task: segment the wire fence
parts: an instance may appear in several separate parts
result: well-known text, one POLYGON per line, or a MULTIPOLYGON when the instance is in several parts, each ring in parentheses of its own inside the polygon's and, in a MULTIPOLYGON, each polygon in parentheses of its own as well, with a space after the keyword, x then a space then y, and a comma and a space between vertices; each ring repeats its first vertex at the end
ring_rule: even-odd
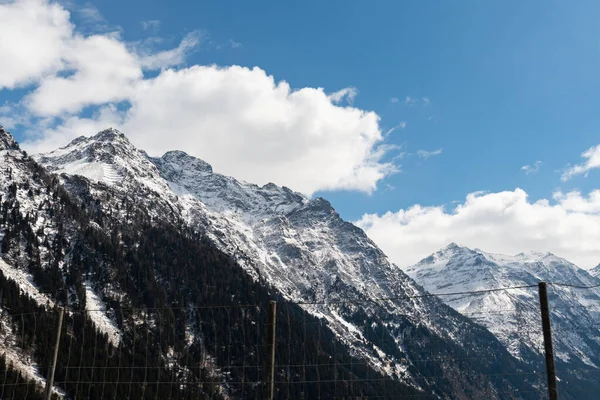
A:
MULTIPOLYGON (((520 310, 497 308, 492 312, 476 311, 463 314, 477 323, 492 317, 504 322, 506 341, 535 343, 539 354, 539 364, 529 365, 518 360, 520 348, 503 351, 504 347, 485 350, 477 344, 477 336, 467 337, 466 349, 452 348, 432 334, 432 328, 410 321, 411 316, 391 313, 388 317, 361 314, 362 307, 342 301, 295 303, 279 300, 274 307, 267 303, 154 308, 130 308, 86 310, 64 310, 64 320, 59 324, 58 310, 52 309, 29 313, 13 313, 7 308, 0 310, 0 399, 235 399, 434 399, 451 390, 456 391, 463 385, 471 390, 462 398, 481 398, 486 395, 501 398, 547 398, 544 338, 539 308, 520 310), (481 382, 466 382, 464 376, 480 376, 481 382), (50 384, 53 369, 54 383, 50 384)), ((535 295, 538 285, 449 293, 369 299, 379 304, 420 298, 476 295, 520 289, 529 290, 535 295)), ((584 365, 579 372, 600 375, 600 369, 584 365)), ((582 290, 594 288, 554 284, 547 285, 582 290)), ((577 371, 560 369, 560 364, 555 374, 572 374, 577 371)), ((560 398, 576 398, 566 390, 560 398)), ((561 307, 551 308, 550 313, 561 312, 561 307)))

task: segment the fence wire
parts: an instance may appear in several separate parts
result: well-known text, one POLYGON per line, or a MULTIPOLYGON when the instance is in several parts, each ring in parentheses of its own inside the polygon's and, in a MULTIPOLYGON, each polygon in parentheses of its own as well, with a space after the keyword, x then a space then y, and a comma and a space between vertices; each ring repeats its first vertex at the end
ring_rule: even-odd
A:
MULTIPOLYGON (((496 397, 539 398, 544 395, 545 370, 542 363, 530 368, 516 362, 510 353, 468 352, 459 353, 442 349, 428 331, 409 324, 410 313, 385 316, 350 314, 345 302, 323 303, 294 303, 281 300, 277 303, 275 344, 269 343, 267 334, 270 323, 267 304, 181 306, 157 308, 125 308, 105 310, 65 310, 63 325, 58 329, 55 309, 19 314, 6 309, 0 309, 0 399, 44 399, 54 342, 60 331, 59 349, 51 395, 53 399, 161 399, 265 399, 270 378, 267 359, 268 352, 274 344, 276 357, 273 369, 274 399, 436 399, 447 388, 460 383, 460 373, 463 369, 508 390, 494 390, 496 397), (492 364, 507 366, 499 372, 490 369, 492 364), (543 388, 531 391, 532 383, 543 388), (310 314, 302 307, 310 307, 310 314)), ((518 310, 498 308, 491 312, 476 311, 464 314, 476 322, 493 315, 513 324, 515 340, 531 334, 542 337, 540 320, 527 320, 518 310)), ((481 295, 502 290, 532 288, 538 285, 443 294, 452 297, 469 293, 481 295)), ((582 373, 599 374, 600 370, 591 366, 580 369, 582 373)), ((563 398, 574 398, 570 393, 560 390, 563 398)), ((558 369, 558 374, 579 372, 558 369)), ((390 301, 386 298, 368 301, 390 301)))

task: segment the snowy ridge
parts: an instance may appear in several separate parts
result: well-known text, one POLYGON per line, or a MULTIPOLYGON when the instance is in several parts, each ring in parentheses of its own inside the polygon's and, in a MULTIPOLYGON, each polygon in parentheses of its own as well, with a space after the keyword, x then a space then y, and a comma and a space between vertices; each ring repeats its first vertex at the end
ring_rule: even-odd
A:
POLYGON ((35 155, 34 159, 51 171, 58 174, 77 175, 83 176, 93 181, 113 185, 117 184, 127 186, 135 182, 155 193, 163 195, 171 194, 168 186, 164 180, 158 178, 158 172, 154 166, 148 162, 145 153, 134 148, 121 132, 111 128, 103 131, 90 138, 79 137, 66 146, 48 153, 35 155))
POLYGON ((600 264, 597 265, 597 266, 587 271, 591 274, 589 275, 591 275, 595 277, 599 277, 600 275, 600 264))
MULTIPOLYGON (((289 301, 314 303, 302 305, 306 310, 326 322, 339 339, 348 345, 352 353, 367 361, 374 368, 414 387, 430 391, 436 385, 415 375, 421 356, 408 351, 411 333, 418 330, 429 334, 462 348, 472 348, 472 335, 491 335, 436 299, 426 297, 407 300, 377 300, 383 298, 424 295, 424 289, 393 264, 362 230, 341 218, 326 200, 321 198, 309 199, 287 188, 270 184, 258 186, 215 173, 209 164, 179 151, 171 151, 158 158, 150 157, 136 148, 118 131, 109 129, 89 138, 81 137, 61 149, 34 157, 47 169, 61 174, 69 186, 75 183, 69 176, 78 175, 89 178, 92 194, 101 201, 104 210, 112 210, 125 220, 127 213, 118 207, 124 197, 137 201, 154 218, 169 221, 184 221, 190 226, 203 233, 220 249, 231 256, 254 278, 264 280, 274 287, 289 301), (372 343, 367 328, 384 332, 397 346, 385 349, 372 343)), ((96 288, 96 298, 109 295, 105 290, 96 288)), ((500 347, 499 342, 485 344, 500 347)))
MULTIPOLYGON (((359 228, 342 220, 328 202, 321 198, 309 199, 284 187, 268 184, 262 187, 242 182, 213 172, 209 165, 182 152, 170 152, 159 158, 151 158, 170 187, 182 198, 191 224, 201 227, 220 248, 231 255, 254 276, 262 275, 291 301, 336 302, 342 300, 355 300, 359 307, 365 307, 370 313, 377 314, 369 299, 393 297, 395 293, 421 294, 422 290, 396 267, 359 228)), ((401 366, 384 352, 363 346, 367 341, 358 326, 334 306, 304 306, 308 311, 326 320, 334 332, 363 358, 369 360, 372 365, 383 372, 420 387, 406 371, 406 366, 401 366)), ((430 315, 431 308, 426 301, 415 301, 410 304, 393 304, 388 312, 389 324, 400 315, 416 324, 424 324, 437 333, 451 336, 434 321, 439 317, 430 315)))
MULTIPOLYGON (((459 246, 453 243, 416 264, 405 268, 406 272, 429 291, 433 293, 459 292, 495 288, 529 285, 535 285, 540 281, 564 283, 582 286, 600 285, 600 280, 566 260, 549 253, 522 253, 512 256, 488 253, 459 246)), ((487 293, 441 297, 445 302, 460 312, 483 324, 501 340, 513 355, 521 358, 526 350, 542 354, 543 342, 539 312, 539 304, 537 287, 487 293)), ((564 362, 577 363, 596 368, 600 365, 600 289, 581 290, 566 287, 550 286, 549 290, 556 357, 564 362)))
MULTIPOLYGON (((261 276, 273 284, 291 301, 314 300, 338 301, 352 292, 356 299, 365 302, 371 297, 389 297, 398 292, 420 293, 421 289, 389 261, 385 255, 366 236, 362 230, 342 220, 327 201, 321 198, 310 200, 288 189, 269 184, 261 187, 215 173, 209 165, 180 151, 167 152, 162 158, 150 158, 130 144, 121 132, 110 129, 89 138, 78 138, 65 147, 53 152, 34 156, 38 161, 51 171, 68 174, 73 171, 93 181, 107 183, 94 167, 99 159, 125 177, 112 189, 130 193, 145 190, 156 196, 156 201, 178 212, 191 224, 204 231, 222 250, 231 255, 255 277, 261 276), (378 275, 384 281, 377 281, 378 275)), ((326 319, 343 340, 356 346, 356 351, 379 367, 392 361, 377 352, 364 347, 364 339, 352 333, 352 324, 334 310, 320 306, 310 306, 309 311, 326 319)), ((437 326, 418 310, 429 308, 417 302, 397 308, 395 313, 413 316, 413 323, 426 323, 431 329, 438 330, 437 326)))

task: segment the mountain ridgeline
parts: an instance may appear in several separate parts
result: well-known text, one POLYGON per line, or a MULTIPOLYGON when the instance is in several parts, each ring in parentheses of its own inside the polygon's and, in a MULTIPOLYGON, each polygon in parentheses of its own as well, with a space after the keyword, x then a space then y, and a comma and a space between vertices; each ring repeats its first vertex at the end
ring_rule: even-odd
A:
POLYGON ((111 128, 90 138, 80 137, 64 148, 31 157, 21 150, 10 134, 0 128, 0 221, 2 258, 0 265, 1 376, 6 377, 0 398, 41 398, 40 388, 47 377, 57 323, 56 305, 65 306, 54 397, 74 399, 178 399, 262 399, 264 392, 269 301, 277 301, 275 397, 281 399, 429 398, 434 399, 539 399, 545 389, 541 365, 526 361, 485 328, 432 296, 389 260, 362 230, 343 220, 324 198, 309 199, 285 187, 270 184, 260 187, 215 173, 207 163, 175 150, 155 159, 133 146, 123 134, 111 128))
POLYGON ((594 275, 595 270, 586 271, 564 259, 549 253, 522 253, 512 256, 489 253, 477 249, 473 250, 453 243, 410 267, 405 268, 405 272, 428 290, 435 293, 446 293, 475 291, 485 288, 533 286, 528 288, 485 293, 472 293, 440 297, 450 306, 488 328, 505 346, 511 354, 535 366, 543 356, 543 337, 540 322, 540 307, 536 285, 540 281, 567 284, 563 285, 549 285, 548 289, 555 355, 561 390, 561 398, 588 399, 600 390, 600 278, 594 275))

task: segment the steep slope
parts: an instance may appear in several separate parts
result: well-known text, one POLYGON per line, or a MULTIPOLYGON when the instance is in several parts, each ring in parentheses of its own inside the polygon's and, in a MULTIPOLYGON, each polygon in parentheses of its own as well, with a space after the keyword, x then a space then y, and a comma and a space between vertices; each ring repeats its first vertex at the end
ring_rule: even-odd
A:
POLYGON ((599 277, 600 275, 600 264, 599 263, 598 265, 587 272, 591 273, 589 274, 595 277, 599 277))
MULTIPOLYGON (((38 399, 47 373, 57 321, 52 305, 59 304, 67 307, 56 373, 57 395, 75 399, 158 398, 204 399, 261 398, 264 391, 260 370, 264 364, 267 301, 281 298, 269 288, 252 280, 234 261, 192 230, 180 223, 169 197, 148 188, 154 184, 148 175, 134 176, 145 184, 136 185, 131 170, 119 169, 121 180, 116 186, 107 185, 97 174, 95 182, 79 176, 63 175, 61 179, 45 170, 19 149, 8 133, 0 129, 0 187, 2 198, 0 209, 1 260, 0 265, 0 331, 2 335, 0 350, 0 398, 38 399), (231 308, 213 310, 209 304, 230 304, 231 308)), ((290 333, 290 341, 278 344, 276 365, 325 365, 329 367, 293 373, 293 378, 313 382, 324 380, 319 386, 285 385, 278 387, 278 397, 292 399, 357 395, 381 396, 391 392, 413 397, 418 391, 358 364, 346 347, 317 320, 293 304, 278 311, 279 328, 290 333), (352 382, 352 387, 337 386, 337 381, 352 382)), ((120 136, 114 132, 104 132, 98 137, 111 143, 104 150, 79 148, 87 159, 119 167, 115 161, 139 154, 116 150, 120 136)))
POLYGON ((538 397, 532 389, 528 367, 513 359, 491 334, 434 298, 428 297, 423 289, 390 262, 362 230, 342 220, 325 199, 308 199, 288 189, 271 184, 260 187, 214 173, 209 165, 182 152, 170 152, 159 158, 151 158, 133 147, 122 134, 114 130, 106 130, 91 138, 79 138, 64 148, 35 157, 47 169, 61 174, 65 187, 82 201, 96 204, 108 216, 128 222, 131 204, 146 212, 149 224, 165 223, 190 227, 203 233, 213 244, 236 260, 255 281, 272 287, 289 302, 300 303, 303 309, 320 319, 351 352, 381 373, 412 387, 443 398, 512 398, 518 392, 522 398, 538 397))
MULTIPOLYGON (((512 256, 487 253, 480 250, 472 250, 453 243, 416 264, 405 268, 406 273, 433 293, 461 292, 493 288, 535 285, 541 281, 561 283, 578 286, 592 286, 600 284, 600 280, 566 260, 549 253, 522 253, 512 256)), ((574 372, 569 378, 589 377, 597 383, 600 364, 600 288, 584 290, 576 288, 551 285, 549 289, 549 299, 552 317, 555 352, 561 370, 574 372)), ((485 326, 496 335, 512 354, 524 360, 531 360, 543 354, 543 339, 539 324, 540 316, 538 293, 536 287, 487 293, 447 296, 441 297, 447 304, 485 326)), ((558 376, 568 380, 564 373, 558 376)))

